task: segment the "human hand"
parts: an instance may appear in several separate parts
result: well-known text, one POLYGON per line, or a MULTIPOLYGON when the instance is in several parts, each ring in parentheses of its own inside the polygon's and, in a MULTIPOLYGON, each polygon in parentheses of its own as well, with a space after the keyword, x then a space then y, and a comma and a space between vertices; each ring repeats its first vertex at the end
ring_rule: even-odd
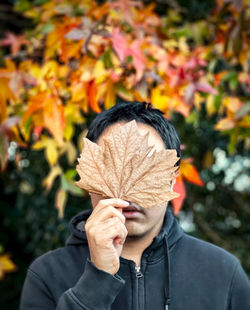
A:
POLYGON ((119 260, 127 234, 127 230, 125 226, 125 218, 122 212, 122 208, 128 207, 129 203, 120 199, 113 198, 113 199, 100 200, 93 210, 91 215, 86 222, 85 229, 88 241, 90 253, 90 258, 97 268, 114 275, 119 269, 120 264, 119 260))

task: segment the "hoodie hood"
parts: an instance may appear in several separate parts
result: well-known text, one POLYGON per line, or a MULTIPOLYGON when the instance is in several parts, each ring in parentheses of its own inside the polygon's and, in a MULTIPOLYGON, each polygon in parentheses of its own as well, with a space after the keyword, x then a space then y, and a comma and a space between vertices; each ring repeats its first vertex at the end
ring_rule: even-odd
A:
MULTIPOLYGON (((153 241, 147 250, 151 252, 157 248, 162 244, 162 240, 166 238, 167 240, 169 249, 183 236, 183 232, 172 212, 171 208, 167 208, 164 220, 163 226, 159 234, 155 237, 153 241)), ((66 245, 74 245, 87 244, 87 239, 85 229, 85 223, 93 210, 85 210, 73 217, 70 222, 69 227, 71 232, 70 236, 66 242, 66 245)))

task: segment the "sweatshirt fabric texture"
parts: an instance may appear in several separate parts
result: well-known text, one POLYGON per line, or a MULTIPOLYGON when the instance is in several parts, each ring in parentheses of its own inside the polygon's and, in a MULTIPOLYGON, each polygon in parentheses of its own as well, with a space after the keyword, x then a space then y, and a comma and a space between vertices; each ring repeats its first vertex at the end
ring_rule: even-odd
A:
POLYGON ((166 213, 162 230, 147 249, 143 253, 141 260, 140 270, 136 269, 134 262, 120 257, 120 270, 114 276, 96 268, 89 260, 89 253, 84 224, 90 214, 90 210, 84 211, 73 218, 70 223, 71 235, 68 240, 65 247, 44 254, 33 262, 28 270, 21 298, 20 310, 156 310, 250 310, 250 283, 237 258, 218 247, 185 234, 174 217, 169 208, 166 213))

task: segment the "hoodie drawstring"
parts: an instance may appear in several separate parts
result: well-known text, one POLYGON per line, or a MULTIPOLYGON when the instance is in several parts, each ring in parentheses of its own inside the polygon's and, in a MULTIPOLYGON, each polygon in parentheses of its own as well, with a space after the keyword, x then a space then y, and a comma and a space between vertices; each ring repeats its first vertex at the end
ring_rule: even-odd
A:
POLYGON ((171 287, 170 272, 170 268, 169 253, 169 249, 168 244, 167 237, 165 234, 164 239, 164 246, 165 266, 165 270, 166 274, 165 279, 164 296, 165 300, 165 310, 168 310, 171 300, 171 292, 170 285, 171 287))

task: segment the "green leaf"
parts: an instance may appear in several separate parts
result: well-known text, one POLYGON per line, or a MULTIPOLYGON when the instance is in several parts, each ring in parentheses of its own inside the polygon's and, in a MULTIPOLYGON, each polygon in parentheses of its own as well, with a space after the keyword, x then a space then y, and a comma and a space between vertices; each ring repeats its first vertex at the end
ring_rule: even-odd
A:
POLYGON ((55 26, 53 24, 49 23, 42 25, 41 29, 40 27, 40 32, 43 34, 47 34, 54 30, 55 28, 55 26))

